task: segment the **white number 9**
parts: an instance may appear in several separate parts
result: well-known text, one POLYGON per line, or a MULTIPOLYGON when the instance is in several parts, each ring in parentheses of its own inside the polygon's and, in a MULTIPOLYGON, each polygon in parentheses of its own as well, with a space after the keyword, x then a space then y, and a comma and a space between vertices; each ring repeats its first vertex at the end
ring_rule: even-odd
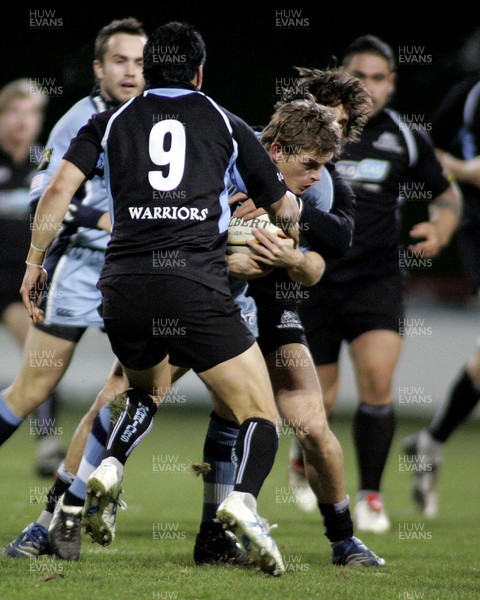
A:
POLYGON ((164 168, 161 170, 149 171, 148 176, 150 185, 155 189, 161 191, 167 191, 172 190, 178 186, 182 179, 185 167, 186 139, 184 127, 179 121, 170 119, 156 123, 151 130, 149 138, 149 154, 152 161, 157 165, 164 168), (167 144, 169 147, 168 151, 166 148, 167 144))

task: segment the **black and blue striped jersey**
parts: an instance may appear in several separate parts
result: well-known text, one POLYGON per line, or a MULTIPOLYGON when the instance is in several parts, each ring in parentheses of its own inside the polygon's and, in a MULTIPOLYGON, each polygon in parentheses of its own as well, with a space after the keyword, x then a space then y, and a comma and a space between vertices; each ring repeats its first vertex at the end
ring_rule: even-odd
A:
POLYGON ((74 164, 88 177, 103 166, 110 203, 110 212, 113 224, 112 236, 108 245, 102 277, 134 273, 157 274, 165 271, 192 279, 228 293, 227 267, 225 257, 227 230, 231 212, 228 203, 228 184, 240 179, 245 185, 244 192, 253 198, 258 207, 266 206, 279 200, 287 192, 283 178, 249 126, 242 120, 217 104, 209 97, 188 85, 150 89, 124 104, 121 108, 94 116, 73 141, 64 158, 74 164))
POLYGON ((341 258, 327 262, 326 270, 321 283, 341 283, 365 278, 376 279, 399 271, 399 251, 401 230, 400 207, 411 189, 421 190, 426 200, 425 205, 448 189, 449 183, 443 175, 441 166, 436 158, 431 140, 425 132, 411 127, 394 111, 386 109, 368 120, 359 141, 346 146, 340 159, 336 163, 337 171, 346 183, 350 185, 356 196, 355 223, 352 248, 341 258))

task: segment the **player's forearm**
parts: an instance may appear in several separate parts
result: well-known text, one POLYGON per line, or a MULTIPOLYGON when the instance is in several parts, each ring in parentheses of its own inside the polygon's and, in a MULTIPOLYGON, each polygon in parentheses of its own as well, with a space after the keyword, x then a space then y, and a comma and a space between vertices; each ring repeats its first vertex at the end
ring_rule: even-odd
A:
POLYGON ((303 252, 298 251, 298 256, 296 259, 295 264, 287 269, 289 275, 292 280, 305 286, 308 287, 315 285, 322 277, 325 267, 325 263, 322 257, 315 252, 301 253, 303 252))
POLYGON ((70 203, 74 194, 83 182, 84 177, 80 170, 71 163, 64 161, 48 185, 38 203, 32 228, 31 249, 27 260, 34 264, 41 264, 40 252, 45 253, 59 230, 70 203))
POLYGON ((32 228, 32 245, 39 248, 46 249, 49 247, 61 226, 62 221, 69 204, 70 198, 66 193, 54 186, 48 186, 37 207, 32 228))
POLYGON ((438 210, 436 213, 436 217, 430 220, 434 225, 436 229, 440 245, 443 249, 448 244, 458 225, 458 218, 451 212, 447 210, 438 210))
POLYGON ((298 241, 298 227, 296 227, 300 217, 300 213, 299 202, 294 194, 287 192, 281 199, 276 202, 264 207, 269 216, 274 223, 283 230, 286 235, 298 241))
POLYGON ((429 219, 432 224, 434 224, 442 247, 447 245, 459 224, 462 208, 462 200, 459 192, 451 186, 447 191, 436 199, 429 207, 430 218, 429 219))

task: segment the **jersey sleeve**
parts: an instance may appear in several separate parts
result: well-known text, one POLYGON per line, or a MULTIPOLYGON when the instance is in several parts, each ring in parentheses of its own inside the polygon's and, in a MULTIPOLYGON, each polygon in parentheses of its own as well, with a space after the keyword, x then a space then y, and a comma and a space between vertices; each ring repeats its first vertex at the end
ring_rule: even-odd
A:
POLYGON ((426 133, 420 130, 413 131, 417 145, 418 153, 418 159, 411 175, 411 180, 421 181, 425 189, 430 192, 433 199, 446 191, 450 184, 444 176, 441 165, 436 157, 432 142, 426 133))
POLYGON ((93 110, 89 105, 85 106, 78 104, 68 111, 56 124, 52 130, 41 158, 35 175, 31 183, 29 198, 30 203, 34 206, 36 205, 51 178, 59 166, 63 156, 67 150, 71 141, 75 136, 81 127, 86 124, 93 110))
POLYGON ((351 188, 344 182, 336 171, 333 163, 327 165, 333 184, 333 202, 330 212, 325 212, 309 202, 305 200, 300 221, 300 227, 302 234, 310 249, 319 253, 326 259, 331 258, 340 258, 346 253, 352 244, 354 227, 355 196, 351 188))
POLYGON ((110 116, 104 113, 93 116, 85 126, 81 128, 76 137, 72 140, 68 149, 63 158, 73 164, 82 171, 82 172, 88 179, 98 174, 98 165, 102 163, 103 148, 101 142, 110 116))
POLYGON ((237 144, 238 154, 230 170, 230 176, 235 184, 243 182, 238 188, 252 198, 258 208, 267 206, 281 199, 287 190, 283 177, 276 167, 265 149, 257 138, 254 131, 242 120, 230 114, 229 116, 232 127, 233 138, 237 144))

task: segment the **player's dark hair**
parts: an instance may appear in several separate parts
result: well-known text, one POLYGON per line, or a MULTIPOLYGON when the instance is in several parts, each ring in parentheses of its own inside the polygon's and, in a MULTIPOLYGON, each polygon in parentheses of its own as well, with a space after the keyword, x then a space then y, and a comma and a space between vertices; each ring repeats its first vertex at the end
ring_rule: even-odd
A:
POLYGON ((344 132, 344 141, 352 142, 358 140, 365 124, 372 107, 371 95, 358 79, 350 75, 344 70, 339 68, 323 70, 300 67, 295 67, 301 76, 301 78, 295 87, 286 88, 283 92, 282 100, 276 106, 311 94, 316 102, 325 106, 334 107, 342 104, 348 116, 348 120, 344 132))
POLYGON ((396 69, 396 58, 391 46, 390 46, 379 38, 373 35, 369 34, 357 38, 350 43, 346 48, 342 62, 343 66, 347 66, 352 56, 359 54, 375 54, 385 59, 389 64, 390 69, 393 73, 396 69))
POLYGON ((147 37, 142 24, 136 18, 128 17, 127 18, 115 20, 103 27, 98 34, 95 41, 95 59, 102 61, 106 52, 108 42, 111 37, 116 34, 121 33, 138 36, 147 37))
POLYGON ((297 100, 280 105, 277 109, 262 133, 261 142, 268 150, 274 142, 281 145, 283 153, 287 156, 300 156, 304 154, 310 154, 318 157, 322 157, 330 153, 337 154, 340 149, 340 131, 335 121, 335 114, 329 108, 309 100, 297 100))
POLYGON ((201 35, 191 24, 180 22, 171 22, 158 28, 149 38, 144 49, 144 59, 143 72, 145 80, 150 86, 165 83, 184 83, 191 82, 198 70, 199 66, 204 64, 206 57, 205 44, 201 35))

